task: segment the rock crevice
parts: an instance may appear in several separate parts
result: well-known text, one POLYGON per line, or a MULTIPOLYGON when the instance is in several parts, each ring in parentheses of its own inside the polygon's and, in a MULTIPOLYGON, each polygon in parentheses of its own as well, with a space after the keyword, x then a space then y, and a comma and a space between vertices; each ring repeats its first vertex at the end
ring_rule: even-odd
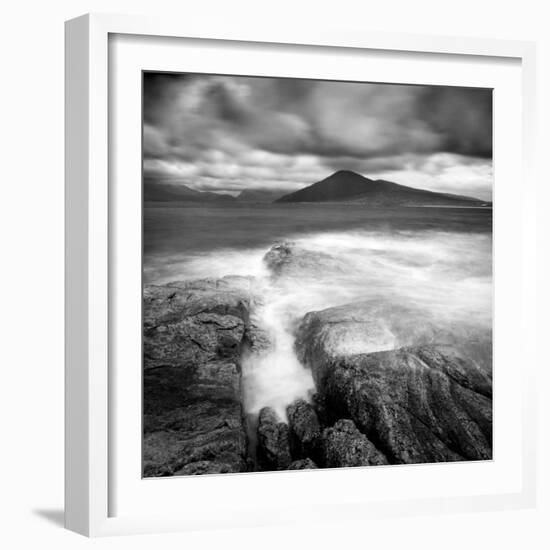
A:
MULTIPOLYGON (((394 306, 382 301, 361 302, 310 312, 296 321, 295 348, 299 361, 312 371, 316 394, 291 402, 286 409, 286 419, 280 418, 271 407, 263 407, 257 417, 247 417, 243 408, 241 358, 269 353, 272 343, 253 315, 262 298, 255 293, 253 278, 232 276, 222 278, 144 286, 143 366, 144 375, 143 475, 148 476, 193 475, 215 473, 307 469, 492 459, 492 404, 491 333, 472 324, 437 322, 434 316, 411 305, 394 306)), ((307 276, 321 269, 340 274, 347 265, 322 252, 304 250, 291 242, 274 246, 263 259, 274 279, 307 276)))

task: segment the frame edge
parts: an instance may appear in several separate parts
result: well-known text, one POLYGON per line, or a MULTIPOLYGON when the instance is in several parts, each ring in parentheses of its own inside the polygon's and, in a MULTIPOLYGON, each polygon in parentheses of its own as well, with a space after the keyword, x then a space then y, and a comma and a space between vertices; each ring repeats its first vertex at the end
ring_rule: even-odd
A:
POLYGON ((65 492, 65 528, 89 536, 90 489, 89 484, 89 379, 88 374, 90 366, 88 349, 88 244, 89 132, 89 17, 85 15, 65 23, 65 492))
MULTIPOLYGON (((65 318, 65 462, 65 528, 86 536, 139 533, 153 530, 180 531, 185 527, 164 522, 139 527, 123 518, 109 518, 107 506, 107 440, 95 436, 108 434, 107 379, 106 342, 107 325, 99 323, 107 318, 106 293, 107 236, 106 210, 107 206, 106 148, 107 106, 107 69, 106 42, 109 33, 184 36, 184 25, 139 16, 96 14, 80 16, 65 23, 65 212, 65 257, 66 261, 65 318)), ((411 51, 420 51, 519 58, 528 68, 528 78, 524 75, 524 98, 534 96, 535 42, 419 35, 406 35, 411 51), (484 53, 472 53, 477 49, 484 53)), ((283 34, 277 43, 304 45, 369 48, 386 49, 395 35, 355 29, 346 39, 347 45, 329 31, 296 40, 292 30, 283 34)), ((524 490, 494 508, 528 508, 535 504, 535 478, 529 450, 535 451, 534 433, 530 429, 524 442, 524 490)), ((246 38, 246 32, 209 29, 191 24, 187 36, 225 40, 240 40, 254 42, 272 42, 270 34, 263 39, 255 32, 246 38)), ((524 135, 534 139, 535 109, 528 113, 524 112, 524 135)), ((531 153, 524 161, 524 176, 533 169, 533 159, 531 153)), ((535 381, 527 381, 529 395, 534 395, 535 381)), ((531 416, 531 406, 524 413, 531 416)))

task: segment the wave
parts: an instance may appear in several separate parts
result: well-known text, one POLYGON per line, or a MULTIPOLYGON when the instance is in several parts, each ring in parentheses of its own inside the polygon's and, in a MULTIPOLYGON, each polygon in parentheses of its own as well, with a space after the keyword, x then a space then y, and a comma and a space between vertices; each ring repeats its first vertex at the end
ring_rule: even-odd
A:
POLYGON ((381 331, 377 342, 351 337, 342 341, 348 353, 364 353, 414 343, 415 329, 429 318, 431 323, 448 326, 451 331, 467 340, 468 335, 478 332, 490 333, 492 321, 492 238, 488 233, 459 233, 440 231, 340 231, 289 235, 298 247, 318 253, 321 261, 303 266, 283 277, 274 277, 264 263, 265 247, 241 249, 223 249, 189 255, 156 255, 145 258, 144 277, 149 282, 159 283, 176 280, 242 275, 253 276, 263 303, 256 309, 254 322, 268 334, 272 344, 264 353, 243 357, 243 389, 247 413, 256 414, 262 406, 270 405, 284 418, 287 405, 298 397, 308 398, 314 387, 310 372, 300 364, 294 352, 294 331, 299 320, 308 312, 358 302, 377 304, 376 310, 387 330, 381 331), (393 328, 397 315, 404 330, 398 335, 393 328), (409 311, 409 319, 403 319, 404 311, 409 311))

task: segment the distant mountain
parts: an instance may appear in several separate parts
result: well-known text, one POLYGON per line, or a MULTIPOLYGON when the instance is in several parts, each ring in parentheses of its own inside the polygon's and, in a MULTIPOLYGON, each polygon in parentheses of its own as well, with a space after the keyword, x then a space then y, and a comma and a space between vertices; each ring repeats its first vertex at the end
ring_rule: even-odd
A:
POLYGON ((144 201, 158 202, 181 201, 204 202, 222 202, 235 201, 234 197, 228 194, 196 191, 182 184, 171 183, 159 181, 155 178, 150 178, 144 177, 143 197, 144 201))
POLYGON ((298 191, 286 195, 274 201, 280 203, 307 202, 345 202, 362 203, 371 206, 484 206, 491 204, 476 198, 444 193, 433 192, 406 186, 383 180, 373 180, 351 171, 341 170, 322 180, 298 191))
POLYGON ((255 190, 244 190, 235 198, 239 201, 246 202, 273 202, 285 195, 285 192, 280 190, 263 190, 261 189, 255 190))

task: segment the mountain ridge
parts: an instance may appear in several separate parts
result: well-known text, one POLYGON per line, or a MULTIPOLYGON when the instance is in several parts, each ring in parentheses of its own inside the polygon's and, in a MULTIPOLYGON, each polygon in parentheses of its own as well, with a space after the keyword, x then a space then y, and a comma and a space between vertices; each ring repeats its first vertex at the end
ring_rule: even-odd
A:
POLYGON ((193 202, 231 202, 236 199, 229 194, 200 191, 194 190, 183 184, 159 181, 154 178, 145 177, 143 188, 143 201, 148 202, 190 201, 193 202))
POLYGON ((273 202, 280 203, 307 202, 344 202, 363 203, 373 206, 467 206, 482 206, 490 204, 490 201, 486 201, 473 197, 430 191, 407 186, 380 179, 375 180, 348 170, 340 170, 325 178, 307 187, 283 196, 273 202))

